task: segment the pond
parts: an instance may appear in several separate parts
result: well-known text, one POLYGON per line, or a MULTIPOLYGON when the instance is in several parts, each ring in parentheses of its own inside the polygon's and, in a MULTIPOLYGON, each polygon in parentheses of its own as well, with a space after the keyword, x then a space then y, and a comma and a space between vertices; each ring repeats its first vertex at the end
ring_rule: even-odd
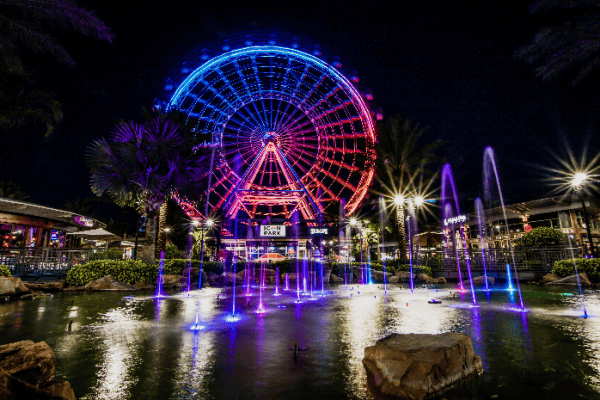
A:
POLYGON ((484 374, 455 386, 437 398, 468 399, 600 399, 600 298, 596 291, 584 292, 589 318, 582 318, 582 305, 576 288, 523 285, 523 299, 529 312, 515 312, 519 296, 505 291, 477 292, 478 308, 469 308, 470 295, 457 294, 453 285, 417 288, 413 293, 402 285, 390 286, 386 297, 381 285, 344 287, 331 286, 327 295, 311 301, 304 295, 300 304, 295 303, 295 293, 287 292, 275 298, 271 287, 264 291, 265 314, 257 313, 259 295, 236 297, 237 322, 227 321, 232 305, 231 289, 207 288, 187 294, 172 292, 167 298, 155 299, 150 293, 96 292, 62 293, 29 301, 16 301, 0 304, 0 345, 21 340, 47 341, 57 357, 57 375, 70 383, 79 399, 374 399, 366 384, 366 375, 362 362, 365 348, 390 333, 421 333, 462 332, 471 337, 475 351, 483 360, 484 374), (190 330, 198 309, 201 330, 190 330), (301 350, 296 361, 292 355, 295 342, 301 350), (442 300, 442 304, 428 304, 431 298, 442 300))

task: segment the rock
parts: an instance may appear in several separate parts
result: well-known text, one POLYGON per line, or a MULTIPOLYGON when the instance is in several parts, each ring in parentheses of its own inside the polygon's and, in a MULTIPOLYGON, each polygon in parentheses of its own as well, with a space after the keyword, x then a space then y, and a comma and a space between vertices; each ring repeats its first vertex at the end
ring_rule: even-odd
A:
POLYGON ((88 283, 84 287, 85 289, 93 291, 122 291, 139 290, 133 285, 127 284, 125 283, 117 282, 115 278, 110 275, 94 280, 88 283))
POLYGON ((141 290, 148 290, 155 289, 155 284, 151 282, 138 282, 133 285, 136 289, 141 290))
POLYGON ((51 381, 41 387, 42 390, 48 393, 52 396, 57 397, 60 399, 71 400, 77 400, 72 389, 68 381, 55 380, 57 381, 51 381))
MULTIPOLYGON (((546 283, 549 285, 578 285, 577 275, 572 275, 552 282, 546 283)), ((587 286, 591 285, 591 282, 587 276, 588 275, 584 272, 583 272, 579 274, 579 282, 580 282, 582 286, 587 286)))
POLYGON ((49 381, 54 377, 56 370, 56 362, 53 352, 45 342, 34 343, 30 341, 23 341, 0 346, 0 399, 30 399, 75 400, 75 396, 68 382, 64 381, 49 381))
POLYGON ((34 295, 31 293, 27 294, 26 294, 19 297, 19 300, 32 300, 34 299, 34 295))
POLYGON ((344 278, 340 277, 336 276, 338 275, 331 274, 330 277, 330 282, 337 283, 342 283, 344 282, 344 278))
POLYGON ((399 281, 399 277, 397 276, 392 276, 388 278, 387 282, 390 283, 398 283, 399 281))
POLYGON ((13 283, 5 277, 0 277, 0 296, 14 296, 16 292, 13 283))
POLYGON ((418 273, 420 274, 416 274, 416 279, 414 280, 421 282, 431 283, 433 280, 431 277, 426 274, 422 273, 418 273))
MULTIPOLYGON (((473 278, 473 284, 477 284, 484 285, 485 283, 485 277, 483 276, 478 276, 473 278)), ((494 284, 495 282, 495 278, 491 277, 488 276, 487 279, 489 284, 494 284)), ((463 283, 465 286, 470 284, 469 281, 470 280, 464 280, 463 283)))
POLYGON ((446 279, 443 277, 439 277, 437 278, 433 278, 431 282, 431 283, 438 284, 443 284, 447 283, 446 279))
POLYGON ((191 274, 192 282, 194 279, 197 280, 199 276, 199 268, 191 268, 191 270, 190 272, 190 268, 185 268, 182 272, 182 276, 186 277, 190 277, 190 273, 191 274))
POLYGON ((6 296, 4 295, 12 296, 24 294, 30 291, 23 283, 20 278, 16 277, 0 277, 0 296, 6 296))
POLYGON ((30 290, 34 291, 49 292, 56 292, 62 290, 64 286, 64 281, 57 281, 55 282, 24 282, 25 287, 26 287, 30 290))
MULTIPOLYGON (((409 271, 397 271, 395 274, 395 276, 399 278, 398 282, 409 282, 410 280, 410 276, 411 276, 409 271)), ((414 272, 413 274, 413 280, 414 278, 414 272)))
POLYGON ((56 371, 56 362, 51 348, 44 342, 35 343, 29 340, 27 340, 0 346, 0 371, 34 386, 39 386, 52 378, 56 371))
POLYGON ((548 273, 550 274, 545 275, 540 282, 540 283, 545 284, 553 282, 558 280, 561 278, 557 275, 552 273, 548 273))
POLYGON ((183 276, 179 275, 163 275, 162 278, 162 283, 163 287, 179 287, 186 286, 187 284, 187 278, 183 276))
POLYGON ((386 395, 390 395, 409 400, 420 399, 424 397, 441 391, 448 386, 472 374, 479 373, 483 371, 481 360, 474 352, 470 338, 464 334, 448 332, 439 335, 423 334, 393 334, 378 341, 374 346, 366 348, 363 363, 365 367, 370 387, 386 395))
POLYGON ((15 295, 19 295, 30 292, 29 288, 27 288, 21 280, 20 278, 16 277, 6 277, 6 279, 10 280, 15 288, 15 295))

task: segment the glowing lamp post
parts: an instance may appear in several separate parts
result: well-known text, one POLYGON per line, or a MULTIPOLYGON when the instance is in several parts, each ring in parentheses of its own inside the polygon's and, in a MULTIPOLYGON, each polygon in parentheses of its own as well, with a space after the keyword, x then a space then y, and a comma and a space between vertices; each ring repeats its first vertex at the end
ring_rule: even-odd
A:
POLYGON ((399 254, 405 255, 407 250, 407 246, 405 224, 405 203, 409 203, 417 207, 420 207, 424 205, 425 201, 424 197, 419 195, 412 198, 407 198, 400 194, 399 194, 394 197, 394 203, 396 207, 396 214, 398 229, 399 244, 398 248, 399 254))
POLYGON ((583 210, 586 227, 587 234, 590 245, 590 251, 592 256, 595 257, 596 255, 595 249, 591 232, 591 228, 588 215, 584 197, 585 189, 584 191, 585 186, 588 182, 589 178, 588 174, 584 172, 577 172, 574 176, 571 182, 574 191, 578 193, 581 201, 583 210))
MULTIPOLYGON (((204 234, 205 230, 203 226, 202 228, 201 237, 201 261, 203 261, 204 255, 204 234)), ((214 225, 214 220, 209 218, 205 221, 204 225, 209 229, 213 227, 214 225)), ((196 220, 192 223, 196 226, 197 226, 201 223, 200 222, 196 220)))

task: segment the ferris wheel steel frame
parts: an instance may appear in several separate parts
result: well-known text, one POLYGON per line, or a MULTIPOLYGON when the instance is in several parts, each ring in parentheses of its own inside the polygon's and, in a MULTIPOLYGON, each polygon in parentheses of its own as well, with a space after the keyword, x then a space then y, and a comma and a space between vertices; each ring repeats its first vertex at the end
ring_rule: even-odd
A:
POLYGON ((330 203, 348 199, 345 212, 352 214, 361 203, 373 178, 374 168, 369 159, 375 155, 370 152, 376 139, 371 111, 357 88, 337 68, 315 56, 297 49, 271 44, 249 46, 227 51, 205 61, 190 72, 169 98, 166 110, 177 109, 185 113, 199 138, 210 136, 210 140, 199 142, 197 147, 211 147, 215 160, 207 195, 208 203, 213 209, 222 208, 229 219, 242 210, 252 218, 261 215, 289 218, 297 210, 307 220, 317 220, 330 203), (354 176, 361 171, 360 179, 354 176))

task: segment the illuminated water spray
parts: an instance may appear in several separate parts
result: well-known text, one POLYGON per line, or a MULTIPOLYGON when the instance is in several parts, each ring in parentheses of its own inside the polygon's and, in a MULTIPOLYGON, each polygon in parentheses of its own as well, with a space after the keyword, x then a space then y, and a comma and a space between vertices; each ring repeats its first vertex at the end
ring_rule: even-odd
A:
MULTIPOLYGON (((512 259, 516 284, 518 292, 521 309, 523 311, 525 310, 519 282, 518 275, 514 253, 510 239, 510 232, 500 183, 495 160, 495 156, 493 148, 488 146, 484 151, 484 166, 483 170, 484 188, 485 196, 486 200, 491 200, 492 196, 492 179, 496 182, 496 187, 500 201, 508 237, 509 237, 508 244, 512 259)), ((510 266, 506 269, 510 271, 510 266)))
POLYGON ((157 286, 156 290, 155 297, 160 298, 165 296, 162 291, 163 278, 164 260, 164 251, 161 251, 159 264, 158 273, 157 286))
POLYGON ((485 241, 487 237, 486 232, 486 222, 485 213, 482 202, 480 198, 475 198, 475 206, 477 217, 478 230, 480 241, 480 246, 483 266, 484 272, 485 286, 485 290, 488 291, 490 290, 489 285, 487 274, 486 255, 485 251, 486 249, 485 241))
MULTIPOLYGON (((446 226, 451 225, 454 239, 454 230, 453 217, 457 217, 459 225, 459 236, 462 242, 465 256, 465 263, 467 268, 473 304, 476 305, 477 301, 473 283, 469 253, 467 247, 467 243, 462 221, 458 216, 460 215, 460 210, 457 193, 450 164, 446 163, 442 170, 442 199, 443 221, 446 226)), ((459 288, 464 290, 460 268, 460 260, 458 256, 458 246, 455 244, 455 251, 460 283, 459 288)))

